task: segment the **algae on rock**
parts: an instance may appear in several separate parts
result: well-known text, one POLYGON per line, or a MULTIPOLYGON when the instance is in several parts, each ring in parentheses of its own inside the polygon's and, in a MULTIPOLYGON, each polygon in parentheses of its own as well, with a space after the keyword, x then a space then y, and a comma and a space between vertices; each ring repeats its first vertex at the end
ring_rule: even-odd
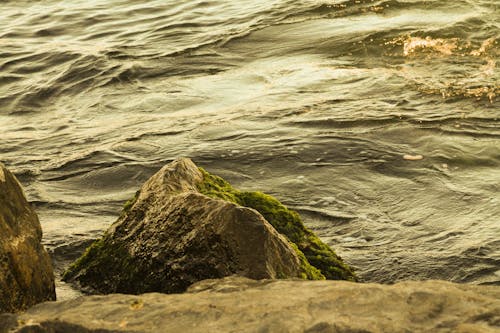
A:
POLYGON ((257 210, 278 232, 286 236, 296 247, 299 258, 302 253, 306 260, 301 260, 303 264, 308 272, 307 279, 321 279, 322 275, 325 279, 340 280, 357 281, 357 277, 353 271, 329 246, 324 243, 311 231, 305 227, 298 213, 287 208, 272 196, 259 192, 249 192, 236 190, 226 181, 220 177, 211 174, 202 168, 199 168, 203 175, 203 182, 198 185, 199 192, 208 196, 228 201, 257 210))

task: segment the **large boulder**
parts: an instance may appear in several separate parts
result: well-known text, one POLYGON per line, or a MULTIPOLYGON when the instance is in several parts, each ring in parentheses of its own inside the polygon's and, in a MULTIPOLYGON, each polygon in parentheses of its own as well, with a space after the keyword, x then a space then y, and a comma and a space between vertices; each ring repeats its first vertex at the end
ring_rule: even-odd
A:
POLYGON ((83 290, 93 293, 124 293, 137 294, 151 291, 169 293, 184 292, 190 284, 204 279, 219 278, 236 274, 254 279, 297 278, 324 279, 324 275, 310 264, 296 245, 275 230, 258 211, 241 205, 202 194, 199 189, 207 187, 205 175, 190 159, 180 159, 167 165, 149 179, 137 193, 135 198, 126 204, 121 216, 107 231, 104 236, 89 247, 81 258, 66 271, 63 277, 65 281, 78 283, 83 290))
POLYGON ((41 225, 35 212, 26 199, 21 186, 15 176, 0 163, 0 312, 13 312, 24 310, 33 305, 48 300, 55 300, 55 289, 52 265, 49 257, 41 242, 42 234, 41 225))
POLYGON ((88 296, 69 301, 48 303, 35 306, 25 314, 3 318, 5 331, 30 333, 59 332, 212 332, 288 332, 345 333, 349 332, 378 333, 422 332, 445 333, 500 332, 500 288, 496 286, 484 286, 462 285, 441 281, 404 282, 393 285, 363 284, 340 281, 313 281, 267 280, 255 281, 242 278, 231 277, 220 280, 204 281, 189 288, 188 293, 169 295, 154 293, 137 296, 127 295, 88 296))

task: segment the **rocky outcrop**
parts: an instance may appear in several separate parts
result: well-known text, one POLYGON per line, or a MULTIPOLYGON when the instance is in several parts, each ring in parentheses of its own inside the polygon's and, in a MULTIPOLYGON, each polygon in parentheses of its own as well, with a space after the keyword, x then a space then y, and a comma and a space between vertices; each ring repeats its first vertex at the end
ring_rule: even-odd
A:
POLYGON ((89 296, 69 301, 42 304, 17 317, 5 317, 5 331, 10 328, 15 332, 80 332, 307 332, 344 332, 382 333, 398 332, 452 332, 456 333, 495 332, 500 331, 500 287, 461 285, 441 281, 405 282, 394 285, 358 284, 342 281, 311 281, 267 280, 255 281, 242 278, 231 277, 226 279, 204 281, 191 287, 187 293, 170 295, 161 294, 89 296))
POLYGON ((84 290, 94 293, 125 293, 136 294, 154 291, 168 293, 184 292, 191 283, 210 278, 219 278, 235 274, 255 279, 269 279, 293 277, 315 279, 325 278, 319 270, 311 266, 300 250, 284 236, 280 234, 255 210, 231 202, 212 198, 200 193, 199 189, 204 182, 204 173, 188 159, 180 159, 165 166, 145 183, 134 199, 127 203, 121 217, 111 227, 102 238, 87 249, 86 253, 64 273, 63 280, 77 282, 84 290))
POLYGON ((13 312, 24 310, 33 305, 48 300, 55 300, 55 294, 54 277, 50 258, 41 243, 42 233, 41 227, 37 216, 25 197, 20 184, 13 174, 0 163, 0 312, 13 312))

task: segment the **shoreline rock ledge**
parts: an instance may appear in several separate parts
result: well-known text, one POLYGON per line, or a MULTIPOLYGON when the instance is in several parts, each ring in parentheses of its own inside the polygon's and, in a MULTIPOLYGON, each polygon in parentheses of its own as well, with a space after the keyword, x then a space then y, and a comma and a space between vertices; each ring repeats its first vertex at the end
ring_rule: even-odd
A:
POLYGON ((15 312, 25 310, 35 304, 46 301, 56 299, 53 269, 51 261, 48 254, 41 243, 42 235, 41 225, 35 212, 27 200, 20 184, 16 178, 4 165, 0 163, 0 312, 15 312))
POLYGON ((156 332, 160 333, 169 332, 261 332, 356 333, 429 333, 492 333, 500 331, 500 288, 492 286, 461 285, 443 281, 411 281, 398 283, 394 285, 365 284, 342 281, 264 280, 257 281, 239 277, 229 277, 224 279, 202 281, 190 287, 187 293, 166 295, 158 293, 151 293, 137 296, 118 294, 102 296, 85 296, 73 300, 40 304, 19 315, 0 315, 0 333, 7 332, 39 333, 68 332, 86 333, 97 332, 156 332))
POLYGON ((214 176, 199 168, 189 159, 181 158, 165 166, 148 180, 130 201, 125 206, 120 218, 110 227, 102 238, 91 245, 82 256, 63 274, 63 280, 77 284, 84 292, 102 294, 116 293, 139 294, 149 292, 182 293, 192 284, 201 280, 221 278, 235 274, 253 279, 279 279, 284 278, 357 280, 353 272, 332 250, 304 226, 297 213, 289 210, 275 199, 260 192, 243 192, 236 190, 221 178, 214 176))

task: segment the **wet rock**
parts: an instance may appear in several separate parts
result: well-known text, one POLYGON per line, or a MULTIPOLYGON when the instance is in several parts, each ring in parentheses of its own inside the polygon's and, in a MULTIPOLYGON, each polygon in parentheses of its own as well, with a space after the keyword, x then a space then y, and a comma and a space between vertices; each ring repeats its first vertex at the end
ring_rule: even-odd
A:
POLYGON ((53 270, 49 256, 41 243, 42 233, 41 227, 37 216, 25 197, 20 184, 13 174, 0 163, 0 312, 13 312, 24 310, 33 305, 48 300, 55 300, 55 291, 53 270))
POLYGON ((94 293, 125 293, 136 294, 154 291, 168 293, 184 292, 191 283, 210 278, 219 278, 235 274, 255 279, 268 279, 292 277, 318 279, 324 278, 317 268, 312 267, 295 245, 280 234, 255 210, 230 202, 209 197, 198 192, 204 180, 203 172, 189 159, 180 159, 165 166, 145 183, 134 199, 127 203, 121 217, 110 228, 103 237, 88 248, 85 254, 66 271, 63 277, 65 281, 78 283, 84 290, 94 293))
POLYGON ((238 277, 230 277, 225 279, 203 281, 189 288, 188 293, 169 295, 162 294, 89 296, 70 301, 41 304, 18 316, 17 321, 11 321, 10 328, 18 332, 188 332, 359 332, 365 333, 416 332, 497 332, 500 327, 500 288, 496 286, 484 286, 462 285, 441 281, 405 282, 394 285, 360 284, 342 281, 314 281, 266 280, 256 281, 238 277))

